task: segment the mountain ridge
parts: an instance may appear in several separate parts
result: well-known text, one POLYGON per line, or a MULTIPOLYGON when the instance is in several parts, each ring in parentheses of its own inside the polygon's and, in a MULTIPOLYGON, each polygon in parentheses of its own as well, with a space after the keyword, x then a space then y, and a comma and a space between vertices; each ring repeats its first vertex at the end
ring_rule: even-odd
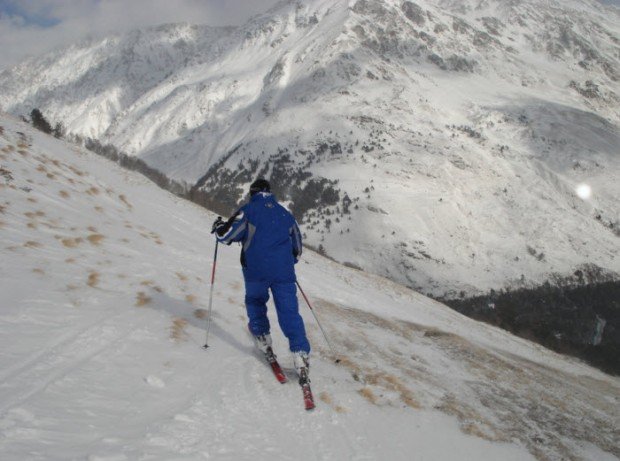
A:
MULTIPOLYGON (((16 114, 39 106, 51 120, 64 122, 69 134, 110 144, 176 180, 186 181, 196 194, 210 197, 222 212, 231 212, 242 199, 244 187, 259 173, 270 177, 281 200, 293 208, 310 244, 338 260, 393 279, 435 296, 482 293, 523 279, 530 284, 540 283, 556 273, 568 274, 593 261, 611 274, 620 272, 620 262, 614 253, 620 217, 614 198, 620 194, 613 176, 620 168, 620 143, 618 103, 618 28, 594 2, 498 2, 361 1, 353 2, 283 2, 242 26, 224 30, 187 25, 156 28, 119 37, 116 45, 101 40, 92 61, 71 69, 84 83, 58 85, 67 68, 62 62, 39 75, 44 84, 15 88, 16 74, 25 82, 38 71, 26 66, 0 75, 0 105, 16 114), (577 199, 573 190, 581 182, 593 183, 595 195, 585 202, 577 199), (534 225, 521 220, 529 215, 534 225)), ((93 52, 76 50, 73 63, 79 64, 81 54, 93 52)))

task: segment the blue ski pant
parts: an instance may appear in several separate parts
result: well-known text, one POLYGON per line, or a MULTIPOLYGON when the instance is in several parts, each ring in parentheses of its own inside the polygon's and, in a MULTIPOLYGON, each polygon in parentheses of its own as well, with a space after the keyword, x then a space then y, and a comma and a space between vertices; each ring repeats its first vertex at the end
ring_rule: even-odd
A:
POLYGON ((277 314, 278 322, 283 333, 289 339, 289 347, 292 352, 303 351, 310 353, 310 345, 307 338, 303 321, 299 311, 295 282, 255 282, 245 280, 245 286, 246 292, 245 301, 249 322, 249 328, 251 333, 256 336, 270 333, 270 325, 267 315, 267 302, 269 298, 269 289, 271 289, 277 314))

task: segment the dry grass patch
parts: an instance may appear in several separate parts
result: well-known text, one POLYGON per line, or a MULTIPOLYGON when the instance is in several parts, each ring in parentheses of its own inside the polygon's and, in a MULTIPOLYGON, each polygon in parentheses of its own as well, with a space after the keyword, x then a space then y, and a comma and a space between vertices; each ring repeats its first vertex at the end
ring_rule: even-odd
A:
POLYGON ((34 241, 28 241, 24 243, 23 246, 29 248, 40 248, 43 246, 40 242, 34 241))
POLYGON ((181 281, 186 282, 187 282, 188 278, 183 274, 179 272, 176 272, 175 274, 181 281))
POLYGON ((66 190, 62 190, 58 192, 61 197, 66 199, 70 197, 70 195, 66 190))
POLYGON ((120 202, 122 202, 131 210, 133 207, 129 202, 124 194, 122 194, 117 197, 122 201, 120 202))
POLYGON ((4 214, 7 207, 6 205, 0 205, 0 214, 4 214))
POLYGON ((187 302, 191 304, 195 304, 197 298, 195 295, 189 294, 185 296, 186 303, 187 302))
POLYGON ((188 324, 187 320, 180 318, 175 318, 172 325, 170 329, 170 338, 178 342, 185 341, 189 338, 189 336, 185 329, 188 324))
POLYGON ((61 240, 61 241, 64 246, 68 248, 74 248, 76 247, 83 242, 83 238, 65 238, 61 240))
POLYGON ((383 388, 394 392, 398 394, 405 405, 415 409, 420 409, 421 407, 419 403, 415 399, 412 392, 404 385, 400 379, 393 375, 386 373, 374 373, 365 375, 366 384, 367 383, 374 386, 379 386, 383 388))
POLYGON ((36 222, 34 221, 30 221, 32 222, 28 222, 27 225, 28 228, 36 230, 37 228, 38 227, 36 222))
POLYGON ((207 310, 203 309, 195 309, 193 312, 194 317, 198 319, 206 319, 208 315, 208 314, 207 310))
POLYGON ((32 203, 37 203, 37 200, 33 197, 28 197, 27 200, 32 203))
POLYGON ((459 421, 461 429, 464 433, 495 442, 502 441, 506 442, 510 439, 501 436, 492 423, 482 416, 473 408, 465 404, 458 401, 454 396, 448 395, 442 401, 436 408, 445 413, 455 416, 459 421))
POLYGON ((93 226, 90 226, 86 229, 93 233, 97 233, 97 229, 93 226))
POLYGON ((370 387, 366 386, 365 387, 359 390, 358 391, 359 394, 371 403, 375 405, 379 404, 378 403, 378 399, 370 387))
POLYGON ((319 398, 325 403, 330 406, 338 413, 346 413, 347 409, 344 407, 340 405, 335 405, 330 395, 325 391, 324 391, 320 393, 319 398))
POLYGON ((95 196, 99 194, 100 193, 99 189, 93 186, 94 187, 90 187, 86 192, 88 195, 95 196))
POLYGON ((66 260, 65 258, 65 263, 72 264, 76 262, 75 258, 67 258, 66 260))
POLYGON ((154 285, 155 282, 151 280, 144 280, 140 282, 140 285, 149 287, 153 290, 159 293, 161 293, 163 292, 162 288, 156 285, 154 285))
POLYGON ((95 211, 99 212, 97 213, 102 213, 104 211, 103 207, 99 206, 94 206, 95 211))
POLYGON ((152 298, 146 295, 146 293, 141 291, 137 293, 135 306, 138 307, 142 307, 148 305, 152 300, 152 298))
POLYGON ((100 234, 90 234, 87 238, 87 239, 91 244, 96 246, 100 245, 101 241, 106 237, 100 234))
POLYGON ((89 274, 87 282, 87 285, 93 288, 97 287, 99 283, 100 275, 97 271, 93 271, 89 273, 89 274))
POLYGON ((32 272, 37 274, 44 275, 45 273, 46 272, 42 269, 38 268, 34 268, 32 271, 32 272))
POLYGON ((70 164, 69 168, 73 173, 80 177, 85 176, 86 173, 82 171, 71 165, 70 164))

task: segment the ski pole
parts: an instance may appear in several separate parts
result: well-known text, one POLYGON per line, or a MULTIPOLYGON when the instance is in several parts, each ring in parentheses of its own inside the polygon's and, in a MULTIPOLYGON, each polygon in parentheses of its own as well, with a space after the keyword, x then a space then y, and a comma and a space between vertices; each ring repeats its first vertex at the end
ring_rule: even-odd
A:
POLYGON ((211 283, 209 299, 206 330, 205 345, 203 346, 206 350, 209 346, 208 343, 210 327, 211 327, 212 307, 213 296, 215 276, 217 259, 219 241, 216 239, 215 249, 213 262, 212 269, 211 279, 211 283))
POLYGON ((299 289, 305 301, 312 313, 319 327, 326 342, 331 350, 332 354, 336 357, 335 363, 339 363, 340 361, 336 352, 334 348, 328 338, 318 318, 307 297, 305 293, 301 287, 298 281, 296 281, 297 286, 299 289))

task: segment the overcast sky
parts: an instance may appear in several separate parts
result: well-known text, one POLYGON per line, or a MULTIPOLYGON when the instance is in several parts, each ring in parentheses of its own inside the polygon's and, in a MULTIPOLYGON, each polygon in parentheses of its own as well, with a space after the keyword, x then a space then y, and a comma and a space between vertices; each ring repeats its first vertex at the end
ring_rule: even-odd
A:
MULTIPOLYGON (((30 55, 37 55, 61 45, 66 45, 88 36, 101 36, 111 32, 125 31, 150 25, 175 22, 186 22, 198 24, 223 25, 231 25, 242 24, 252 15, 265 11, 278 0, 0 0, 0 70, 10 66, 30 55)), ((600 1, 620 6, 620 0, 600 0, 600 1)))
POLYGON ((124 31, 146 26, 174 22, 186 22, 198 24, 223 25, 232 25, 241 24, 255 14, 265 11, 279 0, 0 0, 0 70, 10 66, 30 55, 38 55, 55 47, 71 43, 88 36, 101 36, 111 32, 124 31))

